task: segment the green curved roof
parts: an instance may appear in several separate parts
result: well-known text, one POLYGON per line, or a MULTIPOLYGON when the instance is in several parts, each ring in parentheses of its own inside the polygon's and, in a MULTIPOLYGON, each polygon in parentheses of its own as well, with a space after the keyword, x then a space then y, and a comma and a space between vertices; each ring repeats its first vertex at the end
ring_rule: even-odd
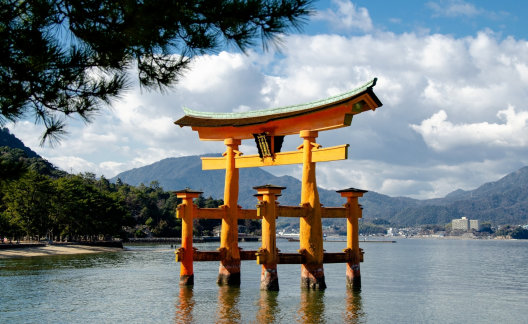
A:
MULTIPOLYGON (((335 96, 324 99, 302 104, 273 108, 243 112, 230 112, 226 113, 212 112, 205 112, 193 110, 183 106, 183 108, 185 115, 199 118, 212 119, 239 119, 259 117, 301 111, 318 107, 325 106, 340 102, 361 93, 371 89, 376 85, 377 78, 374 79, 355 89, 335 96)), ((379 106, 382 106, 381 102, 377 99, 379 106)))

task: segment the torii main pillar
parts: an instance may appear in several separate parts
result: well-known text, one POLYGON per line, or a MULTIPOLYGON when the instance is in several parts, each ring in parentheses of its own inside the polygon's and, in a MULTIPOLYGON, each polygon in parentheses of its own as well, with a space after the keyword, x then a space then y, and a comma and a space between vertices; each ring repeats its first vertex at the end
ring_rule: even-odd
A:
POLYGON ((226 253, 220 262, 219 271, 217 282, 220 285, 226 285, 235 286, 240 285, 240 255, 238 245, 238 204, 239 182, 239 169, 235 167, 235 157, 241 153, 237 150, 242 141, 236 139, 229 138, 224 140, 226 147, 225 157, 226 165, 224 196, 224 207, 226 211, 222 219, 220 249, 221 253, 226 253))
POLYGON ((326 289, 323 264, 323 240, 321 214, 321 208, 316 181, 316 164, 312 158, 312 148, 319 146, 314 142, 318 135, 318 131, 307 131, 305 130, 300 132, 300 137, 303 138, 302 150, 303 154, 303 166, 301 196, 301 205, 307 209, 307 213, 305 217, 300 217, 300 253, 305 255, 306 263, 302 264, 301 269, 301 286, 305 288, 318 289, 326 289))

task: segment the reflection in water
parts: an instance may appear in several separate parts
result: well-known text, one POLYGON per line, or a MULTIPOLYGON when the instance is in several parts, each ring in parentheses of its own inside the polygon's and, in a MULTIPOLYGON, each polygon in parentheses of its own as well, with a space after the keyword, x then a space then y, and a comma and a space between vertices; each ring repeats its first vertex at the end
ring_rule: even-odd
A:
POLYGON ((256 323, 277 323, 280 319, 280 313, 281 311, 277 299, 279 291, 271 291, 261 290, 260 292, 259 307, 258 312, 256 318, 256 323))
POLYGON ((361 291, 357 289, 347 289, 346 294, 347 294, 346 299, 345 311, 344 316, 344 323, 366 323, 366 315, 362 309, 361 291))
POLYGON ((193 310, 195 303, 193 291, 193 286, 181 286, 179 294, 179 299, 175 306, 176 310, 175 314, 174 323, 193 323, 193 310))
POLYGON ((324 314, 325 307, 324 302, 324 291, 318 290, 301 289, 300 294, 300 304, 298 312, 298 322, 303 323, 325 323, 324 314))
POLYGON ((21 274, 41 274, 44 270, 65 269, 80 269, 106 267, 116 267, 126 262, 126 257, 124 253, 120 252, 104 252, 106 253, 94 254, 56 255, 37 257, 5 259, 0 259, 0 269, 2 269, 1 276, 17 276, 21 274))
POLYGON ((240 287, 221 286, 219 287, 218 296, 217 319, 216 323, 241 323, 241 314, 239 308, 240 287))

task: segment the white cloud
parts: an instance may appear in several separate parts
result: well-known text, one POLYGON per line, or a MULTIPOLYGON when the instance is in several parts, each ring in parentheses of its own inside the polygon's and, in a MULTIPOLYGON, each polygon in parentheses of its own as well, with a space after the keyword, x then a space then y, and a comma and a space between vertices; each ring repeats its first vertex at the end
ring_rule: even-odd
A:
POLYGON ((196 58, 191 64, 190 68, 192 72, 185 75, 181 83, 181 87, 182 87, 190 92, 199 93, 207 93, 213 88, 222 87, 227 77, 232 77, 232 72, 241 69, 246 69, 247 65, 243 57, 239 54, 222 52, 218 55, 204 55, 196 58))
POLYGON ((121 172, 131 169, 131 166, 124 163, 122 163, 111 161, 107 161, 105 162, 101 162, 99 165, 100 174, 109 175, 116 175, 120 173, 121 172))
POLYGON ((450 17, 456 17, 460 16, 473 17, 484 13, 484 10, 476 7, 472 4, 461 0, 443 0, 445 1, 433 2, 428 2, 427 5, 433 12, 433 16, 450 17))
MULTIPOLYGON (((55 149, 37 146, 41 127, 22 121, 10 129, 30 147, 66 170, 77 168, 111 177, 118 172, 151 163, 167 157, 222 152, 225 148, 221 142, 200 142, 196 133, 187 127, 181 128, 172 123, 182 115, 182 106, 205 111, 242 111, 301 103, 323 98, 349 90, 375 77, 379 79, 374 91, 385 105, 374 112, 366 112, 355 117, 350 128, 320 133, 318 140, 324 147, 350 143, 349 161, 318 164, 318 183, 325 187, 338 189, 353 186, 393 195, 405 195, 415 197, 433 197, 445 194, 458 188, 469 189, 483 182, 512 171, 528 162, 526 115, 525 107, 528 97, 528 42, 510 37, 501 38, 489 31, 483 31, 472 37, 457 38, 449 35, 380 32, 370 35, 348 37, 337 35, 293 35, 285 38, 285 47, 280 55, 272 53, 243 55, 223 52, 198 58, 195 65, 172 91, 162 95, 154 92, 143 93, 136 88, 114 104, 113 109, 102 112, 90 126, 71 124, 71 134, 55 149), (480 168, 469 177, 465 176, 472 168, 480 168)), ((297 136, 286 138, 285 149, 294 149, 301 142, 297 136)), ((244 140, 241 150, 247 154, 255 153, 254 143, 244 140)), ((297 166, 284 171, 268 170, 272 172, 301 176, 297 166)))
POLYGON ((490 146, 513 147, 528 147, 528 111, 516 112, 513 106, 509 106, 506 110, 502 110, 497 113, 497 117, 505 122, 501 124, 485 122, 475 123, 467 123, 455 124, 447 120, 447 113, 442 110, 425 120, 419 125, 411 125, 412 129, 421 134, 427 145, 436 150, 443 151, 461 146, 490 146))
POLYGON ((346 0, 332 0, 332 3, 337 6, 337 10, 326 9, 326 11, 318 12, 314 19, 326 21, 331 24, 333 28, 340 30, 360 30, 364 32, 367 32, 373 29, 372 22, 368 10, 364 7, 358 7, 350 1, 346 0))
POLYGON ((98 171, 98 167, 94 163, 81 158, 77 156, 59 156, 57 157, 53 157, 49 158, 49 161, 62 170, 71 173, 75 174, 85 172, 90 172, 94 173, 98 171))
MULTIPOLYGON (((391 163, 373 160, 351 160, 323 163, 319 163, 317 167, 317 182, 319 186, 328 189, 335 190, 352 187, 373 191, 391 196, 404 196, 421 199, 442 197, 457 189, 472 190, 487 182, 495 181, 517 168, 519 162, 505 158, 496 161, 487 160, 476 162, 469 162, 454 164, 448 164, 440 163, 428 165, 416 165, 396 166, 391 163)), ((521 162, 527 163, 528 159, 521 162)))
POLYGON ((34 151, 39 154, 43 151, 39 144, 40 142, 40 136, 43 131, 42 127, 31 122, 26 120, 23 120, 16 123, 11 123, 7 125, 7 127, 11 133, 16 135, 26 146, 31 148, 34 151))

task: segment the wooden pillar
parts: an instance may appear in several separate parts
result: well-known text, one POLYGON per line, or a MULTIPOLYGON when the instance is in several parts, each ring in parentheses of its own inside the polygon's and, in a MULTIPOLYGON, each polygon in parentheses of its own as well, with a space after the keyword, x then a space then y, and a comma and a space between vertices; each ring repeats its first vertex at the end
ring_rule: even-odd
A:
POLYGON ((229 138, 224 140, 227 149, 225 153, 226 159, 226 168, 224 194, 224 207, 226 211, 225 215, 222 219, 221 232, 220 250, 222 257, 219 268, 219 273, 217 283, 220 285, 227 285, 236 286, 240 285, 240 255, 238 245, 238 204, 239 182, 239 171, 235 166, 235 157, 240 154, 238 147, 242 141, 235 139, 229 138))
POLYGON ((186 189, 179 191, 175 191, 177 198, 181 198, 183 201, 178 207, 177 213, 178 217, 182 219, 182 233, 181 248, 176 251, 176 261, 180 261, 180 286, 189 286, 194 284, 193 263, 193 256, 194 252, 193 245, 193 218, 195 218, 195 207, 193 204, 193 199, 199 197, 202 192, 186 189))
POLYGON ((277 214, 276 197, 281 195, 281 190, 286 188, 270 185, 260 186, 254 187, 265 206, 262 218, 262 244, 257 254, 257 263, 262 264, 261 281, 260 289, 263 290, 278 291, 279 289, 278 272, 277 274, 278 251, 276 245, 276 222, 277 214))
POLYGON ((346 286, 353 289, 360 289, 361 285, 360 264, 361 258, 359 242, 358 219, 362 217, 362 211, 358 201, 358 197, 362 197, 367 191, 353 188, 336 191, 343 197, 347 197, 347 202, 345 206, 347 207, 347 248, 343 251, 350 256, 350 260, 346 266, 346 286))
POLYGON ((322 290, 326 289, 323 264, 323 240, 321 214, 321 208, 318 194, 316 181, 315 162, 312 162, 312 149, 320 146, 315 143, 315 139, 319 134, 315 131, 308 131, 304 130, 300 132, 300 137, 304 139, 301 147, 303 151, 303 166, 301 196, 301 205, 305 207, 307 211, 306 215, 300 219, 300 253, 305 255, 306 263, 302 264, 301 269, 301 287, 322 290))

